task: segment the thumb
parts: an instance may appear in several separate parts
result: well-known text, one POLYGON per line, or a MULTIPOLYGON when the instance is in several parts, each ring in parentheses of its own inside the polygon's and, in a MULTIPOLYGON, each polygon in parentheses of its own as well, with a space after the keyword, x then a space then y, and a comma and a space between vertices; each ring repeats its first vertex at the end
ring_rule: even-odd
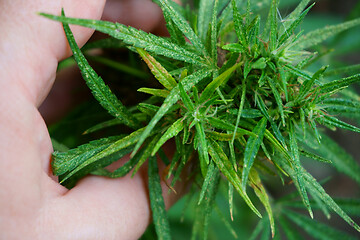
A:
MULTIPOLYGON (((0 1, 0 9, 4 10, 0 16, 0 29, 2 29, 2 37, 0 41, 0 63, 4 66, 5 72, 2 73, 9 79, 13 79, 12 83, 22 87, 28 99, 38 106, 47 94, 54 80, 58 61, 59 60, 69 56, 71 52, 67 45, 66 39, 60 23, 51 21, 42 17, 36 13, 43 12, 59 15, 63 7, 68 15, 73 17, 99 19, 101 16, 104 8, 105 0, 80 0, 74 1, 70 0, 56 1, 37 0, 31 1, 13 0, 11 1, 0 1), (15 71, 13 66, 21 66, 22 71, 15 71)), ((80 27, 73 27, 72 29, 79 45, 84 44, 91 36, 93 30, 80 27)))

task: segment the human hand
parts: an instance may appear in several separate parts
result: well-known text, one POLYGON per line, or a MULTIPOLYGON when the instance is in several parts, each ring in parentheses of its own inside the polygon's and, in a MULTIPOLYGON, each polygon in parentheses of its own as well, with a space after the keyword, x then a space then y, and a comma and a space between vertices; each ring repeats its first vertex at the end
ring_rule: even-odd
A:
MULTIPOLYGON (((44 120, 37 109, 46 97, 54 82, 58 61, 71 55, 60 23, 50 21, 37 15, 36 12, 45 12, 59 15, 62 7, 65 9, 67 16, 83 18, 100 19, 106 0, 51 1, 39 0, 28 1, 14 0, 0 1, 0 27, 1 31, 0 46, 0 165, 0 239, 137 239, 142 235, 150 220, 150 213, 146 182, 146 170, 141 170, 132 178, 128 175, 120 179, 108 179, 101 177, 89 176, 80 181, 71 191, 59 185, 51 174, 50 161, 52 146, 44 120)), ((119 9, 124 23, 147 29, 160 20, 161 12, 149 0, 116 0, 108 2, 109 10, 119 9), (140 9, 147 9, 151 14, 139 14, 143 16, 149 16, 149 19, 143 19, 144 25, 132 16, 140 16, 133 12, 138 4, 147 4, 140 9)), ((79 45, 83 45, 92 34, 92 30, 74 26, 72 29, 79 45)), ((171 204, 173 196, 163 193, 167 207, 171 204)), ((115 21, 113 11, 103 18, 115 21)), ((126 157, 120 161, 127 161, 126 157)))

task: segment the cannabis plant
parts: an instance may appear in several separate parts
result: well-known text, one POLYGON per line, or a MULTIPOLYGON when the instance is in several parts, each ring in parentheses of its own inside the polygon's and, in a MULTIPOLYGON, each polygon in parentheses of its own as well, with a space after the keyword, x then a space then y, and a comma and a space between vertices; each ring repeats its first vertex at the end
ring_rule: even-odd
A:
MULTIPOLYGON (((298 207, 296 196, 300 198, 309 215, 313 219, 313 208, 321 210, 329 218, 332 210, 359 232, 360 228, 325 191, 322 186, 302 165, 301 158, 306 157, 332 166, 360 183, 360 168, 347 154, 325 134, 324 128, 334 129, 339 128, 360 133, 360 128, 343 121, 341 115, 358 118, 360 112, 359 95, 348 86, 360 81, 360 74, 344 77, 340 75, 360 69, 359 64, 336 69, 317 64, 328 52, 312 52, 313 47, 345 30, 360 25, 360 19, 312 31, 304 35, 299 26, 313 5, 309 5, 310 0, 302 0, 287 17, 281 18, 278 0, 250 0, 246 1, 226 0, 201 0, 179 5, 169 0, 153 0, 161 7, 170 37, 160 37, 119 23, 66 17, 64 11, 62 16, 41 14, 46 17, 63 23, 64 30, 76 61, 88 86, 99 103, 113 118, 96 124, 85 132, 95 132, 110 126, 122 125, 119 135, 105 136, 67 151, 57 151, 53 153, 52 168, 60 183, 70 188, 83 177, 90 174, 116 178, 124 176, 132 170, 134 175, 144 163, 148 163, 149 193, 155 229, 159 239, 170 239, 171 235, 162 197, 156 155, 167 165, 165 176, 172 179, 170 189, 178 181, 190 181, 192 186, 189 194, 197 196, 197 216, 194 222, 193 239, 200 237, 206 239, 210 213, 216 206, 215 199, 221 184, 226 183, 231 217, 234 209, 233 195, 238 193, 246 204, 261 220, 254 232, 254 237, 263 230, 264 236, 280 237, 279 228, 290 240, 297 236, 296 228, 290 226, 286 218, 318 238, 337 239, 348 236, 323 224, 311 221, 303 215, 288 209, 289 205, 298 207), (139 92, 146 93, 148 97, 132 105, 125 106, 92 68, 77 45, 68 24, 73 24, 88 27, 109 35, 107 39, 88 44, 83 51, 93 48, 126 48, 135 53, 145 62, 159 85, 140 85, 139 92), (280 181, 294 185, 297 193, 279 200, 269 195, 263 182, 270 176, 276 176, 280 181), (109 171, 104 168, 130 152, 131 159, 115 171, 109 171), (176 150, 174 156, 169 160, 164 153, 162 147, 169 139, 174 139, 176 150), (268 10, 267 17, 261 18, 264 5, 268 10), (180 178, 182 172, 190 167, 187 176, 180 178), (259 202, 264 206, 265 212, 259 211, 259 202)), ((121 66, 123 71, 144 78, 144 74, 135 68, 121 66)), ((113 59, 102 59, 103 63, 116 65, 113 59)))

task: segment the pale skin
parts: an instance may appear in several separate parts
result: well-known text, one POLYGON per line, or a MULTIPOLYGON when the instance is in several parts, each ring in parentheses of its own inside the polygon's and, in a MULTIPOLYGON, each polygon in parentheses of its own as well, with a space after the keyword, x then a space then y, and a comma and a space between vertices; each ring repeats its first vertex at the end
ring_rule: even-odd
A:
MULTIPOLYGON (((45 122, 38 110, 54 83, 58 61, 71 55, 61 24, 38 16, 36 12, 45 12, 59 15, 63 6, 68 16, 84 18, 101 19, 106 0, 59 0, 55 1, 35 0, 30 1, 16 0, 0 0, 0 19, 0 137, 0 239, 137 239, 142 235, 150 221, 151 215, 146 184, 146 169, 142 169, 133 179, 129 175, 120 179, 108 179, 89 175, 70 191, 58 184, 50 169, 50 158, 53 150, 45 122)), ((121 21, 150 31, 161 20, 161 11, 148 0, 120 0, 108 2, 109 12, 104 18, 121 21), (142 11, 147 10, 147 14, 136 12, 139 5, 143 6, 142 11), (121 19, 115 19, 116 14, 115 7, 121 14, 121 19)), ((79 27, 72 27, 77 43, 81 46, 91 37, 92 30, 79 27)), ((173 196, 163 193, 167 207, 171 205, 173 196)), ((168 189, 163 186, 164 192, 168 189)))

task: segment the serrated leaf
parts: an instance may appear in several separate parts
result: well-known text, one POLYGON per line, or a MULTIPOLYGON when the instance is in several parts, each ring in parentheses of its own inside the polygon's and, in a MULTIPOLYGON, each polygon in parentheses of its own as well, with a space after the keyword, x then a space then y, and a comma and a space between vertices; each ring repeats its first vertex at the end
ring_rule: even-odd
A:
POLYGON ((127 45, 134 46, 140 48, 146 49, 146 51, 152 52, 156 54, 198 65, 207 65, 203 57, 180 46, 169 41, 164 38, 159 37, 134 28, 129 26, 125 26, 119 23, 114 23, 105 21, 97 20, 85 19, 71 18, 42 13, 39 14, 43 16, 53 20, 59 21, 64 23, 77 25, 91 28, 101 32, 109 35, 117 39, 123 40, 127 45))
POLYGON ((302 0, 297 6, 289 15, 284 22, 284 28, 287 29, 288 29, 290 25, 291 25, 298 19, 299 19, 303 11, 306 7, 309 4, 310 0, 302 0))
POLYGON ((67 174, 62 180, 63 183, 65 181, 82 169, 91 164, 118 151, 119 151, 136 143, 139 139, 145 128, 142 128, 121 139, 116 141, 109 146, 104 149, 88 158, 67 174))
POLYGON ((354 27, 360 25, 360 18, 358 18, 347 22, 338 24, 315 30, 304 35, 298 40, 297 45, 296 45, 298 49, 305 49, 311 47, 320 43, 327 39, 340 33, 346 30, 354 27))
POLYGON ((320 85, 317 87, 319 88, 321 93, 326 94, 326 96, 333 94, 335 92, 347 87, 352 84, 358 82, 360 82, 360 74, 357 74, 355 75, 337 80, 331 81, 331 82, 320 85))
POLYGON ((68 25, 63 23, 63 27, 71 49, 73 51, 73 55, 81 71, 82 75, 88 86, 91 90, 94 96, 99 102, 110 114, 119 119, 120 119, 128 126, 137 130, 140 126, 139 122, 132 116, 121 102, 117 98, 111 91, 110 89, 96 73, 91 67, 88 63, 75 41, 74 37, 68 25))
POLYGON ((285 28, 284 32, 279 39, 279 45, 280 45, 286 41, 290 36, 294 30, 298 27, 311 8, 316 4, 314 3, 304 11, 295 19, 292 22, 291 16, 294 12, 294 15, 298 15, 296 11, 297 11, 303 8, 302 3, 303 5, 303 2, 309 2, 309 0, 306 0, 299 4, 297 9, 292 13, 284 24, 284 28, 285 28), (291 25, 288 24, 292 23, 291 24, 291 25))
POLYGON ((163 240, 171 239, 170 227, 165 207, 160 180, 157 163, 156 157, 152 157, 149 159, 148 170, 148 175, 149 183, 148 181, 149 191, 150 204, 152 211, 152 215, 154 224, 158 239, 163 240))
POLYGON ((257 154, 264 136, 265 131, 266 127, 267 121, 265 117, 263 117, 258 123, 253 130, 253 133, 257 136, 250 136, 247 142, 244 155, 244 164, 242 174, 242 187, 245 191, 249 174, 255 158, 257 154))
POLYGON ((242 22, 242 18, 239 12, 236 1, 235 0, 231 0, 233 15, 233 20, 235 24, 235 31, 239 41, 242 46, 247 46, 247 41, 245 29, 242 22))
POLYGON ((155 77, 166 89, 170 90, 175 87, 176 87, 177 83, 175 80, 161 64, 153 57, 148 53, 144 50, 140 48, 136 48, 137 51, 142 58, 148 66, 151 71, 155 77))
POLYGON ((277 43, 277 33, 278 35, 277 26, 278 26, 277 19, 277 14, 278 0, 272 0, 271 6, 268 19, 267 21, 270 21, 269 26, 270 24, 270 30, 269 43, 270 51, 272 51, 276 49, 277 43))
POLYGON ((329 99, 325 99, 320 103, 317 105, 320 107, 326 109, 327 112, 334 113, 336 113, 351 114, 347 116, 350 116, 354 115, 357 116, 360 112, 360 103, 356 101, 351 99, 339 98, 327 98, 329 99))
POLYGON ((334 239, 347 239, 349 240, 356 239, 355 237, 351 236, 346 233, 326 225, 317 221, 315 221, 304 216, 298 213, 296 213, 287 209, 286 211, 283 211, 284 215, 288 217, 288 219, 296 224, 304 230, 314 238, 317 239, 325 240, 334 239))
POLYGON ((209 148, 209 153, 215 163, 222 173, 232 184, 246 203, 255 214, 261 218, 261 214, 260 213, 255 207, 246 193, 241 186, 242 185, 240 177, 237 174, 234 169, 232 164, 227 157, 220 146, 214 141, 210 141, 209 148))
POLYGON ((180 30, 176 25, 172 19, 168 12, 163 12, 164 18, 166 22, 166 27, 169 33, 170 33, 171 39, 172 40, 180 46, 185 45, 186 40, 185 40, 184 36, 180 30))
POLYGON ((163 11, 167 13, 171 18, 174 23, 180 30, 189 40, 194 46, 197 51, 203 56, 208 59, 208 56, 206 52, 205 47, 198 36, 196 35, 194 31, 189 24, 182 15, 173 8, 172 5, 169 0, 156 0, 157 4, 161 7, 163 11))
POLYGON ((320 118, 315 119, 320 123, 324 124, 328 124, 332 126, 344 129, 351 131, 360 133, 360 128, 354 126, 350 124, 344 122, 334 117, 325 115, 321 115, 323 116, 320 118))
POLYGON ((176 136, 184 127, 183 119, 179 119, 173 123, 161 137, 153 149, 151 156, 154 156, 156 153, 165 142, 170 139, 176 136))
MULTIPOLYGON (((132 157, 136 152, 140 147, 147 137, 148 137, 152 130, 161 118, 163 117, 173 104, 175 104, 179 99, 180 97, 179 88, 178 86, 174 88, 173 88, 170 93, 169 95, 164 101, 162 105, 155 115, 151 120, 144 131, 139 141, 136 145, 132 154, 132 157)), ((211 71, 207 70, 208 69, 204 69, 196 72, 191 75, 190 75, 182 80, 182 84, 184 88, 185 91, 188 91, 191 87, 195 85, 200 81, 210 75, 211 71)))
POLYGON ((315 194, 330 208, 334 211, 351 226, 360 233, 360 227, 343 211, 331 197, 327 194, 323 188, 316 180, 316 179, 303 169, 303 171, 302 176, 303 176, 308 189, 311 191, 311 194, 315 194))

